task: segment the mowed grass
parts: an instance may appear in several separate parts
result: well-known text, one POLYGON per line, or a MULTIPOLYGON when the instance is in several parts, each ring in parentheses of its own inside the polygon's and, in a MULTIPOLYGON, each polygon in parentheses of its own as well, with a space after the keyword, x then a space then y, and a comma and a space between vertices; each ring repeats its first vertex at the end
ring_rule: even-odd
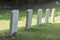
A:
POLYGON ((51 23, 47 24, 43 24, 39 26, 32 26, 32 29, 28 30, 27 30, 23 27, 24 28, 21 27, 17 29, 19 29, 17 33, 17 36, 15 37, 12 36, 12 37, 7 36, 9 35, 9 30, 0 31, 1 32, 0 35, 0 40, 60 40, 60 24, 59 23, 53 24, 49 24, 51 23))
MULTIPOLYGON (((26 10, 20 10, 21 15, 20 13, 19 15, 18 28, 17 36, 15 37, 8 37, 9 33, 9 30, 8 30, 10 27, 10 19, 9 21, 10 17, 10 13, 9 15, 8 11, 5 15, 4 13, 0 14, 0 40, 60 40, 60 8, 59 10, 60 7, 59 6, 55 7, 56 9, 55 19, 54 23, 51 23, 51 15, 49 18, 49 23, 47 24, 45 24, 45 9, 47 8, 43 8, 44 11, 43 12, 42 24, 40 26, 36 26, 37 18, 37 10, 38 9, 34 10, 32 22, 32 28, 30 30, 26 30, 25 28, 26 20, 26 14, 27 16, 26 12, 27 14, 26 10)), ((51 7, 50 9, 52 9, 51 7)))

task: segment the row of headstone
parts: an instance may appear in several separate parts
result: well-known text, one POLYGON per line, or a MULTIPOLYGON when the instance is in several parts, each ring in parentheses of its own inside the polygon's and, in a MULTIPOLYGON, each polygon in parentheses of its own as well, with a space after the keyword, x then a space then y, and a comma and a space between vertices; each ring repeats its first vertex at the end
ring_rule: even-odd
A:
MULTIPOLYGON (((30 29, 31 27, 32 18, 33 10, 31 9, 29 9, 28 12, 26 24, 27 29, 30 29), (27 25, 28 25, 28 26, 27 27, 27 25)), ((38 9, 38 14, 37 21, 37 25, 38 27, 41 23, 42 25, 42 16, 43 10, 42 9, 38 9)), ((46 9, 45 20, 46 25, 47 24, 49 20, 50 13, 50 9, 48 9, 50 8, 46 9)), ((54 22, 54 20, 56 9, 54 7, 52 10, 51 18, 51 22, 54 22)))
MULTIPOLYGON (((38 9, 38 13, 37 22, 38 27, 41 23, 42 25, 42 12, 43 10, 42 9, 38 9)), ((46 9, 45 20, 46 25, 47 24, 49 20, 50 13, 50 9, 48 9, 50 8, 46 9)), ((54 22, 55 12, 56 14, 56 9, 54 8, 52 9, 51 18, 51 23, 54 22)))
MULTIPOLYGON (((16 35, 18 27, 18 20, 19 10, 13 10, 12 12, 11 10, 11 15, 10 28, 10 34, 12 35, 16 35)), ((31 29, 32 28, 32 24, 31 26, 32 22, 32 18, 33 10, 32 9, 28 9, 27 12, 26 25, 26 29, 31 29)), ((43 10, 42 9, 38 9, 38 13, 37 22, 37 26, 38 26, 43 23, 41 22, 42 20, 42 12, 43 10)), ((45 22, 47 24, 49 19, 50 11, 50 9, 46 9, 45 22)), ((52 11, 51 22, 54 22, 54 16, 56 11, 55 10, 57 9, 53 8, 52 11)))

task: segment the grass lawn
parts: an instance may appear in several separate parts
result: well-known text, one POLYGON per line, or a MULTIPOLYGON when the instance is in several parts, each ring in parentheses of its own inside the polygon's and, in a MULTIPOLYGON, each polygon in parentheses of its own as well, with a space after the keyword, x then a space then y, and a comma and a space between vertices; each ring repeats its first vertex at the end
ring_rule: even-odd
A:
MULTIPOLYGON (((54 23, 50 23, 51 22, 51 18, 49 16, 49 23, 48 24, 45 24, 45 20, 44 22, 45 18, 44 15, 45 17, 45 9, 47 8, 43 8, 43 12, 42 25, 38 26, 40 27, 36 26, 36 23, 37 19, 36 21, 37 17, 37 9, 34 10, 32 22, 32 29, 30 30, 25 30, 26 16, 26 12, 27 14, 26 10, 20 10, 21 15, 20 13, 19 15, 19 19, 18 26, 18 32, 16 37, 12 37, 12 38, 6 36, 9 35, 9 29, 8 31, 10 24, 10 16, 9 12, 6 12, 0 13, 0 40, 60 40, 60 7, 59 6, 55 7, 56 9, 55 19, 54 23)), ((52 9, 52 8, 53 7, 49 8, 52 9)))

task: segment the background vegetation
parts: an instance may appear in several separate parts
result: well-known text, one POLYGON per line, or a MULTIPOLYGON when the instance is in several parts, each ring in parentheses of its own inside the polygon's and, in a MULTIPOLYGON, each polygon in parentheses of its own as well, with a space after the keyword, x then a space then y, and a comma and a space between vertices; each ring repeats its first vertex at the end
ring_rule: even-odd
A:
POLYGON ((48 2, 59 1, 57 0, 0 0, 0 8, 4 8, 9 7, 7 8, 12 7, 17 7, 23 5, 35 4, 47 3, 48 2))

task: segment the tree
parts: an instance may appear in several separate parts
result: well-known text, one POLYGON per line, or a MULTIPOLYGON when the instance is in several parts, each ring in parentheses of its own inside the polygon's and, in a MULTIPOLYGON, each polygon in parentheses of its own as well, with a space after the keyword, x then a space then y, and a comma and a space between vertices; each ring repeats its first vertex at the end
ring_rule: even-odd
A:
POLYGON ((42 3, 46 3, 47 1, 50 2, 55 1, 57 0, 0 0, 0 6, 5 7, 5 6, 8 7, 8 6, 12 7, 16 7, 20 5, 24 5, 37 3, 38 4, 42 3))

